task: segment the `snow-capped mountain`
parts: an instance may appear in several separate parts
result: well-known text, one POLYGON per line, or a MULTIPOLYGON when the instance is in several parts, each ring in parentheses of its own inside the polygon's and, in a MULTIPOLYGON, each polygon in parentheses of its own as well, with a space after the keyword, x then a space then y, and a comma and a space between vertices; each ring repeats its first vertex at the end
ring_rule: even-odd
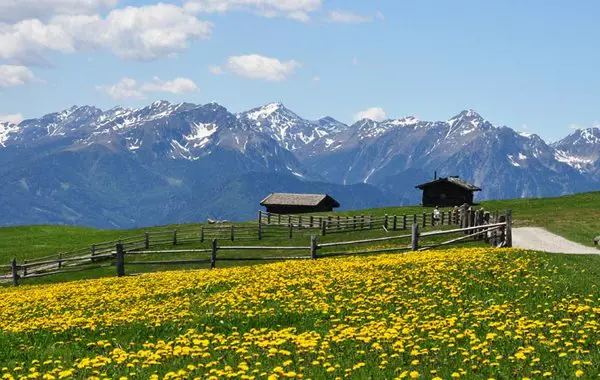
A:
POLYGON ((558 161, 566 163, 571 166, 582 172, 588 172, 600 174, 600 128, 594 126, 593 128, 579 129, 563 139, 553 144, 556 151, 555 156, 558 161))
POLYGON ((255 130, 269 135, 284 148, 293 152, 303 149, 306 145, 323 138, 332 134, 338 133, 346 129, 346 125, 330 117, 325 117, 315 121, 311 121, 303 119, 280 103, 273 103, 238 114, 239 118, 250 125, 255 130))
POLYGON ((363 182, 401 191, 404 195, 415 194, 411 187, 416 181, 428 179, 434 171, 459 175, 482 186, 481 196, 487 198, 524 197, 561 194, 594 188, 594 183, 599 179, 589 177, 577 171, 575 167, 557 159, 557 151, 536 135, 520 134, 509 128, 494 125, 472 110, 465 110, 446 121, 418 121, 415 117, 379 122, 371 120, 361 120, 344 131, 313 143, 306 163, 310 171, 320 170, 325 177, 340 183, 352 183, 363 182))
POLYGON ((330 117, 313 120, 304 119, 278 102, 235 114, 215 102, 203 105, 158 101, 138 109, 116 107, 105 111, 89 106, 75 107, 16 124, 0 123, 0 195, 0 224, 43 223, 61 223, 119 227, 188 221, 209 217, 240 219, 252 217, 260 199, 272 191, 311 191, 332 192, 347 207, 369 207, 394 203, 418 203, 420 194, 413 186, 431 178, 435 170, 440 175, 458 175, 483 187, 480 198, 531 197, 557 195, 600 188, 600 130, 596 128, 578 131, 550 146, 537 135, 518 133, 508 127, 494 125, 473 110, 465 110, 445 121, 423 121, 411 116, 379 122, 365 119, 348 126, 330 117))

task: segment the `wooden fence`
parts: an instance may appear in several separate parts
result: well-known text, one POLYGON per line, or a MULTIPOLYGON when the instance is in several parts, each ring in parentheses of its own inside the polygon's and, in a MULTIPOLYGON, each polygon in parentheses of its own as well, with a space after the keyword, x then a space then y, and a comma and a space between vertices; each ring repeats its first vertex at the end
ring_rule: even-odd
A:
MULTIPOLYGON (((117 276, 125 276, 125 266, 146 265, 189 265, 210 264, 210 268, 215 268, 217 261, 266 261, 314 259, 335 256, 423 250, 475 240, 484 240, 493 246, 512 247, 512 215, 509 210, 503 215, 497 215, 486 220, 486 216, 468 215, 460 221, 464 225, 454 229, 425 232, 420 232, 421 223, 411 223, 411 233, 385 237, 351 241, 319 243, 316 234, 311 235, 309 246, 220 246, 219 242, 235 240, 234 235, 221 239, 214 237, 210 239, 211 249, 171 249, 149 250, 151 245, 176 245, 194 237, 179 235, 177 231, 157 233, 146 233, 143 238, 130 238, 119 241, 109 248, 106 243, 94 246, 97 250, 82 256, 49 258, 18 264, 14 258, 10 266, 10 278, 15 286, 23 279, 35 278, 112 266, 116 267, 117 276), (199 254, 198 259, 152 261, 140 260, 126 261, 126 257, 157 254, 199 254), (294 255, 253 257, 241 256, 230 257, 217 255, 221 251, 231 251, 240 252, 257 251, 298 252, 294 255), (404 239, 411 244, 379 249, 355 250, 347 249, 328 251, 330 247, 350 247, 368 244, 399 241, 404 239), (460 235, 445 242, 433 242, 428 245, 423 244, 425 239, 452 234, 460 235)), ((206 239, 205 234, 201 239, 206 239)))
POLYGON ((258 224, 264 226, 283 226, 296 229, 319 229, 322 235, 339 232, 346 232, 358 230, 366 230, 383 228, 387 231, 408 230, 412 224, 418 224, 424 228, 428 226, 441 225, 459 225, 459 214, 452 211, 444 211, 436 218, 435 213, 429 212, 399 215, 384 215, 380 216, 366 215, 341 216, 339 215, 292 215, 276 214, 259 211, 258 216, 258 224))

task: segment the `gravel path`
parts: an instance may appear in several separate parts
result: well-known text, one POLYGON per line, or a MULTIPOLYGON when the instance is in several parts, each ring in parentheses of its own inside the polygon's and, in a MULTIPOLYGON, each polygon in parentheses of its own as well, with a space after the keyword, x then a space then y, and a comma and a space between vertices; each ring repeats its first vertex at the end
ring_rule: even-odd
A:
POLYGON ((550 232, 545 229, 537 227, 523 227, 519 228, 513 228, 513 247, 527 249, 549 252, 575 254, 600 254, 600 249, 585 246, 581 244, 573 242, 550 232))

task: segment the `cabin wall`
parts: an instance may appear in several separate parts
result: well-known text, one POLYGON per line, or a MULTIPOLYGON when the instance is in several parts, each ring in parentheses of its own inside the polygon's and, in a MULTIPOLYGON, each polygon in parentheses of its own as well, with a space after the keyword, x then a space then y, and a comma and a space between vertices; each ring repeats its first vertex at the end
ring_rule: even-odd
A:
POLYGON ((463 187, 449 183, 437 183, 437 184, 425 187, 423 191, 423 195, 422 202, 423 206, 431 207, 438 206, 442 207, 455 206, 459 206, 465 203, 472 205, 474 197, 473 192, 463 188, 463 187))

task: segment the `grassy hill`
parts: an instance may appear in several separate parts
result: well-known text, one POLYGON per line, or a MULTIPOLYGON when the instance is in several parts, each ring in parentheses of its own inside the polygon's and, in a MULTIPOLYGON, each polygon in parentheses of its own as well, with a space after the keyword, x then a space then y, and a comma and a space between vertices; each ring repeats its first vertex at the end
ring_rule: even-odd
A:
MULTIPOLYGON (((490 210, 513 209, 515 226, 541 226, 567 238, 588 245, 592 245, 592 239, 600 233, 600 191, 554 198, 489 201, 483 202, 478 206, 490 210)), ((199 224, 192 225, 176 225, 130 230, 102 230, 78 227, 60 226, 31 226, 0 228, 0 264, 7 264, 14 256, 21 260, 38 258, 43 256, 82 248, 96 243, 134 236, 142 236, 145 231, 170 231, 180 229, 200 228, 199 224)), ((336 213, 340 215, 396 215, 431 212, 431 209, 415 206, 410 207, 394 207, 351 211, 336 213)), ((331 241, 383 236, 386 234, 381 230, 345 234, 338 234, 325 238, 331 241)), ((266 240, 262 244, 305 245, 308 235, 304 234, 293 239, 281 238, 266 240)), ((254 241, 248 244, 259 244, 254 241)))

